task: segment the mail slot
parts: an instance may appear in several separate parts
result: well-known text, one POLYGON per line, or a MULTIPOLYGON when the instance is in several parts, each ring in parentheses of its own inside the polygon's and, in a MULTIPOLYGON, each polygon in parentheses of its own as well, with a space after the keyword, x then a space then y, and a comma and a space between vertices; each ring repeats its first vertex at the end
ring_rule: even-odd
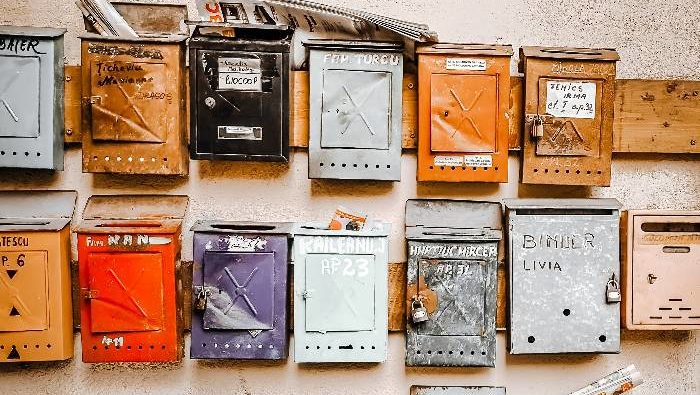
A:
POLYGON ((266 25, 232 25, 233 37, 212 36, 198 33, 207 26, 197 27, 189 43, 190 60, 191 124, 191 159, 222 160, 287 161, 289 156, 289 53, 293 31, 286 26, 266 25))
POLYGON ((401 168, 403 59, 403 44, 391 42, 309 40, 303 44, 309 49, 310 97, 309 178, 344 179, 358 179, 400 181, 401 168))
POLYGON ((315 362, 384 362, 387 356, 388 324, 388 240, 389 224, 378 223, 374 228, 358 231, 342 231, 328 230, 321 224, 296 225, 294 233, 294 335, 295 361, 300 363, 315 362))
POLYGON ((179 268, 181 225, 188 203, 187 196, 133 195, 111 196, 90 196, 83 215, 83 220, 77 230, 78 240, 82 357, 84 362, 165 362, 178 360, 183 356, 182 313, 177 298, 176 272, 179 268))
POLYGON ((451 181, 508 182, 508 138, 509 124, 507 116, 510 98, 510 59, 513 53, 511 45, 451 44, 436 44, 418 48, 419 109, 418 164, 418 181, 451 181))
POLYGON ((408 241, 406 366, 471 366, 494 367, 496 355, 496 326, 495 322, 498 255, 498 246, 502 236, 502 209, 499 203, 447 200, 408 200, 406 207, 406 237, 408 241))
MULTIPOLYGON (((165 175, 186 175, 188 171, 187 129, 185 107, 186 90, 185 61, 185 41, 187 37, 177 24, 173 26, 164 23, 166 14, 159 13, 160 22, 147 24, 140 32, 140 38, 113 37, 88 34, 81 36, 83 116, 82 134, 83 172, 94 173, 160 174, 165 175)), ((140 6, 126 3, 121 15, 148 19, 149 12, 128 12, 130 6, 140 6)), ((167 10, 177 11, 185 5, 178 7, 168 6, 167 10)))
POLYGON ((73 191, 14 191, 0 193, 0 315, 0 362, 20 362, 65 360, 73 357, 73 338, 70 260, 70 224, 73 214, 77 193, 73 191))
POLYGON ((284 223, 251 223, 208 221, 193 225, 194 237, 193 295, 191 358, 202 359, 264 359, 277 360, 286 359, 288 354, 287 307, 287 273, 292 225, 284 223))
POLYGON ((63 170, 64 140, 63 134, 64 122, 64 75, 63 36, 66 29, 10 26, 0 26, 0 167, 63 170))
POLYGON ((511 354, 596 353, 620 353, 620 304, 621 300, 619 238, 620 204, 614 199, 506 199, 508 239, 510 321, 509 342, 511 354))
POLYGON ((630 210, 627 217, 627 225, 624 310, 626 329, 663 330, 687 330, 700 329, 700 211, 630 210))
POLYGON ((520 70, 525 76, 525 127, 523 146, 522 183, 609 186, 611 173, 612 134, 614 111, 616 66, 619 56, 613 49, 602 49, 544 47, 523 47, 520 51, 520 70))
POLYGON ((506 387, 482 387, 464 386, 440 387, 418 386, 411 386, 411 395, 506 395, 506 387))

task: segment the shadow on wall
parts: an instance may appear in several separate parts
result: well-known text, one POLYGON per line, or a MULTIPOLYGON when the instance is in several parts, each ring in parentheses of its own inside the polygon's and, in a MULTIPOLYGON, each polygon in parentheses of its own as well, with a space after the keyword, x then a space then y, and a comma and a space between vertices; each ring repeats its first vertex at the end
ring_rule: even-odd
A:
POLYGON ((55 184, 60 178, 61 172, 56 171, 10 168, 0 169, 0 180, 5 184, 18 184, 22 186, 18 189, 46 189, 46 186, 55 184))
POLYGON ((96 173, 92 175, 92 188, 95 190, 104 190, 103 193, 119 194, 123 191, 127 191, 131 194, 158 193, 171 191, 187 185, 189 177, 156 175, 111 174, 96 173))
POLYGON ((291 168, 291 163, 265 162, 231 161, 214 161, 202 160, 197 162, 199 179, 231 179, 254 180, 267 180, 285 177, 291 168))

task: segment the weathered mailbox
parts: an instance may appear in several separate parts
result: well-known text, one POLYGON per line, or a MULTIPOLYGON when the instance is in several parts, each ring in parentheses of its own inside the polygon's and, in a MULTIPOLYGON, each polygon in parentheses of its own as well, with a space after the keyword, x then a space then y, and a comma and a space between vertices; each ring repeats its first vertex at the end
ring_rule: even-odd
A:
POLYGON ((664 330, 683 330, 700 329, 700 211, 672 211, 660 210, 652 211, 630 210, 628 214, 624 297, 626 329, 664 330))
POLYGON ((309 178, 360 179, 400 181, 401 173, 403 57, 401 44, 389 42, 309 40, 304 45, 309 48, 310 96, 309 178))
POLYGON ((506 201, 509 256, 510 354, 587 353, 618 353, 620 349, 620 304, 619 203, 613 199, 524 199, 506 201))
POLYGON ((289 157, 289 54, 293 31, 286 26, 266 25, 235 25, 231 28, 234 32, 234 37, 211 36, 199 34, 201 28, 195 28, 195 32, 189 42, 190 54, 191 140, 190 149, 192 159, 221 160, 287 161, 289 157))
POLYGON ((525 127, 523 147, 522 183, 608 186, 610 182, 615 91, 616 66, 619 56, 613 49, 596 49, 536 47, 522 47, 520 53, 520 71, 525 74, 525 127))
POLYGON ((453 181, 507 182, 508 172, 508 138, 509 124, 507 115, 510 99, 510 61, 513 51, 510 45, 452 44, 435 44, 417 49, 418 57, 419 100, 418 181, 453 181))
POLYGON ((82 350, 84 362, 164 362, 180 360, 183 352, 182 329, 182 313, 178 302, 176 276, 179 264, 181 225, 188 203, 187 196, 145 195, 124 195, 120 196, 93 196, 89 199, 83 215, 83 220, 77 230, 79 270, 82 350))
POLYGON ((389 224, 378 224, 376 229, 356 231, 341 231, 327 230, 321 224, 297 225, 294 232, 294 338, 296 362, 382 362, 386 360, 388 333, 388 240, 389 224))
POLYGON ((413 386, 412 385, 410 394, 413 395, 506 395, 506 387, 461 387, 459 386, 445 387, 413 386))
POLYGON ((64 76, 63 41, 64 29, 9 26, 0 26, 0 167, 25 168, 63 170, 64 156, 64 140, 63 136, 64 120, 64 76))
POLYGON ((407 296, 407 310, 406 365, 411 366, 495 366, 496 342, 496 327, 495 323, 498 256, 498 246, 502 236, 502 209, 500 203, 440 200, 408 200, 406 206, 406 237, 408 241, 407 296))
MULTIPOLYGON (((168 7, 175 12, 170 16, 158 12, 158 23, 143 23, 143 28, 139 29, 140 38, 112 37, 90 34, 81 37, 83 110, 82 140, 83 156, 83 172, 143 174, 184 175, 188 173, 187 131, 185 107, 186 90, 185 61, 185 41, 187 37, 177 23, 167 23, 180 16, 181 7, 168 7)), ((144 20, 144 12, 136 13, 122 11, 125 18, 133 15, 144 20)), ((127 9, 134 4, 121 4, 127 9)))
POLYGON ((207 222, 197 222, 194 227, 193 306, 191 358, 266 359, 286 359, 288 352, 288 333, 286 324, 287 310, 287 272, 292 224, 279 223, 207 222))
POLYGON ((0 193, 0 313, 0 362, 18 362, 64 360, 73 357, 73 337, 70 262, 70 226, 77 193, 72 191, 14 191, 0 193))

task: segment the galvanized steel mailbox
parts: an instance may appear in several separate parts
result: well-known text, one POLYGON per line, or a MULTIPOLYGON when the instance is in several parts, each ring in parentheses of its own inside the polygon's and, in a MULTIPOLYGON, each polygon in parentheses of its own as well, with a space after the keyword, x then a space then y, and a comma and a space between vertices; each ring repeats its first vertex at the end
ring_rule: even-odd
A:
POLYGON ((620 60, 616 51, 608 49, 563 48, 550 47, 523 47, 520 51, 520 71, 525 74, 525 127, 523 147, 522 183, 606 186, 610 184, 615 91, 616 61, 620 60))
MULTIPOLYGON (((147 23, 139 38, 112 37, 88 34, 81 38, 83 114, 82 138, 83 158, 83 172, 96 173, 110 173, 184 175, 188 174, 188 161, 186 113, 185 41, 187 37, 178 27, 162 23, 163 15, 159 14, 159 23, 147 23)), ((147 15, 136 13, 147 19, 147 15)), ((124 11, 122 15, 132 15, 124 11)))
POLYGON ((293 31, 286 26, 266 25, 233 25, 234 37, 209 36, 200 34, 197 27, 189 43, 190 52, 191 132, 190 154, 192 159, 221 160, 288 161, 289 155, 289 53, 293 31))
POLYGON ((502 236, 502 210, 501 203, 440 200, 408 200, 406 206, 406 237, 408 241, 407 296, 407 316, 406 366, 475 366, 494 367, 496 350, 496 305, 498 246, 502 236), (425 317, 414 317, 415 309, 425 308, 425 317))
POLYGON ((358 179, 400 181, 401 173, 402 122, 403 46, 397 43, 388 42, 309 40, 303 44, 309 48, 310 96, 309 178, 346 179, 358 179))
POLYGON ((292 225, 281 223, 252 223, 207 221, 198 223, 193 227, 194 237, 193 295, 191 358, 214 359, 268 359, 277 360, 286 359, 288 354, 287 307, 287 291, 288 257, 292 225))
POLYGON ((506 387, 490 387, 456 386, 446 387, 416 386, 412 386, 410 393, 412 395, 506 395, 506 387))
POLYGON ((509 342, 511 354, 592 353, 618 353, 620 349, 620 265, 619 240, 620 204, 614 199, 516 199, 506 200, 509 258, 509 307, 510 321, 509 342))
POLYGON ((77 193, 73 191, 15 191, 0 193, 0 314, 0 362, 19 362, 65 360, 73 357, 73 335, 70 262, 70 224, 73 214, 77 193))
POLYGON ((64 84, 63 29, 9 26, 0 26, 0 167, 63 170, 64 157, 64 84))
POLYGON ((436 44, 418 49, 419 115, 418 158, 417 181, 452 181, 508 182, 508 140, 509 124, 507 116, 510 102, 510 61, 513 51, 510 45, 452 44, 436 44))
POLYGON ((77 230, 78 242, 82 354, 83 362, 166 362, 179 360, 183 353, 182 328, 182 312, 178 302, 176 276, 179 264, 181 225, 188 202, 187 196, 145 195, 124 195, 120 196, 93 196, 89 199, 83 215, 83 220, 77 230))
POLYGON ((335 231, 316 224, 297 225, 294 232, 294 329, 295 361, 300 363, 313 362, 384 362, 387 356, 388 322, 388 242, 389 224, 378 224, 378 228, 359 231, 335 231))
POLYGON ((627 329, 664 330, 685 330, 700 329, 700 211, 630 210, 627 219, 626 260, 624 289, 625 321, 627 329))

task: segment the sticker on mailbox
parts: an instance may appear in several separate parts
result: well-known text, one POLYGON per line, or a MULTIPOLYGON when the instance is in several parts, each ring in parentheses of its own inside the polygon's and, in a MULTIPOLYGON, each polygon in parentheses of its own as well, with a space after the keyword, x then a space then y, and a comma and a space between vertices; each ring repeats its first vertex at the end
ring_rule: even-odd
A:
POLYGON ((434 156, 434 166, 464 166, 464 158, 461 156, 434 156))
POLYGON ((464 158, 464 165, 468 167, 493 167, 493 159, 491 155, 465 155, 464 158))
POLYGON ((552 80, 554 81, 547 81, 547 100, 546 105, 547 113, 556 117, 567 118, 595 119, 596 97, 596 84, 592 82, 584 82, 562 81, 552 80))
POLYGON ((218 86, 220 90, 251 91, 262 91, 261 75, 261 63, 260 59, 240 58, 218 58, 219 85, 218 86))
POLYGON ((218 126, 218 139, 225 140, 262 140, 262 127, 255 127, 233 126, 218 126))
POLYGON ((447 70, 455 70, 478 71, 485 71, 487 67, 487 63, 485 59, 456 58, 447 58, 446 61, 446 66, 445 66, 447 70))

